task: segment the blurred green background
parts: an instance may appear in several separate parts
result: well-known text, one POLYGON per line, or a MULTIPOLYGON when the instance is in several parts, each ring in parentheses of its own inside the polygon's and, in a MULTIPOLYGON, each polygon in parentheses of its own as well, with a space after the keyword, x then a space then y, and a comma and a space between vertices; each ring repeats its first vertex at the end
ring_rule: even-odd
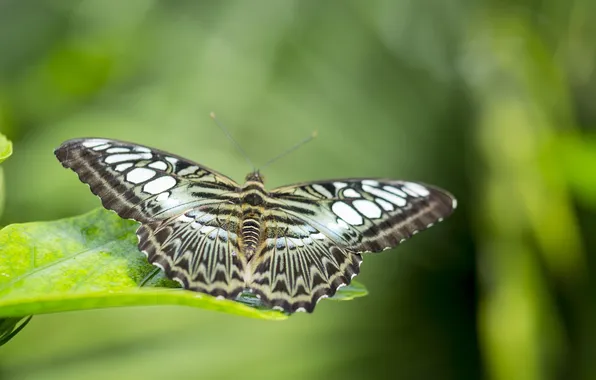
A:
POLYGON ((391 177, 429 182, 450 190, 459 198, 459 208, 451 218, 394 250, 366 258, 359 280, 368 286, 370 296, 346 303, 322 302, 313 315, 299 314, 282 323, 253 320, 189 308, 161 307, 102 310, 38 316, 11 342, 0 348, 0 379, 177 379, 304 379, 596 379, 596 312, 593 251, 596 247, 596 4, 593 0, 557 1, 438 0, 318 1, 204 1, 107 0, 43 1, 1 0, 0 5, 0 131, 14 141, 14 155, 4 163, 6 202, 0 225, 75 216, 100 205, 98 199, 53 157, 52 150, 68 137, 101 136, 140 142, 191 158, 241 181, 250 168, 208 116, 214 110, 256 162, 261 164, 317 129, 319 138, 266 170, 269 188, 300 181, 351 176, 391 177))

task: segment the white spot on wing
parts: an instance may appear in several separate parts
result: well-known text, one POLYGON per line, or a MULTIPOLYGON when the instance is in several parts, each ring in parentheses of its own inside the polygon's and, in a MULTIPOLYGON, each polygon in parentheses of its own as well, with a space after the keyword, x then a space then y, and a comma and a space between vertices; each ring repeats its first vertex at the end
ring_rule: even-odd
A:
POLYGON ((295 246, 300 247, 304 246, 304 242, 299 238, 286 238, 288 239, 288 243, 292 242, 295 246))
POLYGON ((285 243, 285 239, 283 238, 277 238, 276 242, 275 243, 277 249, 284 249, 286 245, 285 243))
POLYGON ((311 238, 318 240, 324 240, 326 238, 324 234, 320 233, 318 233, 310 235, 311 238))
POLYGON ((218 234, 221 240, 227 242, 229 238, 229 233, 226 231, 222 229, 218 229, 218 234))
POLYGON ((171 163, 172 164, 176 164, 178 161, 178 159, 171 157, 165 157, 165 160, 171 163))
POLYGON ((332 206, 332 211, 339 217, 349 224, 354 225, 359 225, 363 223, 363 219, 359 213, 354 210, 354 209, 344 202, 335 202, 332 206))
POLYGON ((339 190, 345 187, 347 187, 347 184, 343 182, 334 182, 333 184, 337 191, 338 190, 339 190))
POLYGON ((169 192, 162 192, 156 197, 156 201, 161 202, 165 201, 169 198, 170 194, 169 192))
POLYGON ((153 170, 145 168, 135 168, 126 175, 126 180, 132 183, 137 184, 145 182, 150 179, 154 177, 157 173, 153 170))
POLYGON ((107 140, 99 139, 94 139, 92 140, 88 140, 83 142, 82 145, 87 148, 92 148, 107 143, 107 140))
POLYGON ((405 186, 419 195, 425 197, 429 195, 431 195, 430 194, 429 190, 425 187, 417 183, 413 183, 409 182, 411 183, 406 183, 405 186))
POLYGON ((345 229, 349 229, 350 228, 348 224, 342 219, 338 219, 337 222, 337 226, 338 224, 341 228, 345 229))
POLYGON ((190 166, 184 169, 183 169, 176 173, 177 174, 182 176, 192 174, 196 172, 199 168, 196 166, 190 166))
POLYGON ((149 153, 151 152, 149 148, 144 147, 140 146, 136 146, 135 148, 134 146, 134 150, 138 152, 149 153))
POLYGON ((127 148, 115 147, 116 148, 111 148, 106 150, 107 153, 127 153, 131 151, 127 148))
POLYGON ((332 194, 320 184, 313 184, 312 186, 314 190, 315 190, 323 196, 327 198, 332 198, 335 196, 332 194))
POLYGON ((164 271, 164 267, 159 263, 158 262, 154 262, 151 264, 157 267, 163 271, 164 271))
POLYGON ((363 180, 362 183, 364 185, 372 186, 375 187, 379 186, 379 182, 375 180, 363 180))
POLYGON ((178 219, 179 220, 184 223, 188 223, 194 221, 194 218, 188 217, 187 215, 183 214, 179 216, 178 219))
POLYGON ((394 210, 394 206, 391 203, 384 200, 380 198, 376 198, 375 201, 382 206, 383 209, 387 211, 391 211, 394 210))
POLYGON ((377 205, 370 201, 366 200, 356 200, 352 203, 357 210, 368 218, 375 219, 381 217, 382 211, 377 205))
POLYGON ((108 164, 111 164, 119 162, 136 160, 149 159, 153 156, 149 153, 141 153, 137 154, 117 154, 111 155, 106 157, 104 161, 108 164))
POLYGON ((353 189, 349 188, 343 191, 343 195, 346 197, 355 198, 360 198, 361 196, 358 192, 353 189))
POLYGON ((93 147, 94 152, 95 151, 99 151, 104 150, 110 147, 112 145, 108 143, 105 144, 93 147))
POLYGON ((398 206, 402 207, 407 204, 406 200, 402 198, 395 195, 374 187, 367 185, 363 185, 363 190, 376 196, 377 197, 382 198, 398 206))
POLYGON ((167 176, 163 176, 158 178, 151 181, 144 185, 143 190, 144 192, 155 195, 170 189, 175 186, 177 182, 174 178, 167 176))
POLYGON ((407 194, 403 191, 395 187, 391 186, 384 186, 383 189, 387 191, 397 195, 401 197, 406 198, 407 196, 407 194))
POLYGON ((148 165, 149 167, 160 170, 166 170, 168 166, 167 165, 165 162, 161 161, 155 161, 157 162, 153 162, 148 165))
POLYGON ((118 164, 115 168, 116 171, 121 172, 122 172, 129 168, 133 166, 133 164, 131 163, 125 163, 121 164, 118 164))

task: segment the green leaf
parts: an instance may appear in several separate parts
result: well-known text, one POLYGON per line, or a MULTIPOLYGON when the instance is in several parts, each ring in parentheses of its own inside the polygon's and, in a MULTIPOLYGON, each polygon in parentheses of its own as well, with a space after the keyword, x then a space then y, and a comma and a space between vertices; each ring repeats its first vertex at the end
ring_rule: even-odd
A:
POLYGON ((344 287, 339 290, 334 297, 330 298, 331 300, 342 301, 348 301, 357 298, 365 296, 369 293, 368 292, 364 285, 359 283, 353 280, 350 285, 344 287))
POLYGON ((0 216, 2 216, 4 210, 5 200, 5 193, 4 174, 3 169, 4 168, 0 167, 0 216))
POLYGON ((22 318, 20 317, 4 318, 0 318, 0 346, 4 345, 23 329, 29 322, 31 320, 32 316, 22 318))
MULTIPOLYGON (((115 213, 102 209, 98 209, 82 216, 50 222, 39 222, 8 226, 0 231, 0 317, 19 317, 24 315, 109 307, 140 305, 164 305, 171 304, 191 306, 245 316, 266 319, 286 319, 285 315, 276 311, 254 308, 239 302, 218 299, 204 294, 173 288, 177 284, 158 275, 147 282, 148 286, 139 286, 146 278, 150 278, 155 269, 136 247, 137 239, 135 233, 138 223, 119 218, 115 213)), ((355 284, 349 287, 342 288, 334 298, 345 300, 364 295, 366 291, 362 285, 355 284)))
MULTIPOLYGON (((0 163, 2 162, 12 154, 12 144, 4 135, 0 134, 0 163)), ((4 179, 4 174, 2 169, 0 166, 0 215, 1 217, 4 207, 5 198, 4 179)))
POLYGON ((4 135, 0 134, 0 163, 2 162, 10 156, 12 155, 12 144, 4 135))

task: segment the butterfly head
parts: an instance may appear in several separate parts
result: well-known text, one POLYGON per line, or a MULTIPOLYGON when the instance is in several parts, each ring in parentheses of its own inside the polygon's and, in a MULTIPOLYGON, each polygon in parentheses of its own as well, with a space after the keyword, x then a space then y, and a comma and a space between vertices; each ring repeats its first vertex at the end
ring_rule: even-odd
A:
POLYGON ((264 176, 257 170, 255 170, 247 175, 245 179, 246 182, 250 182, 251 181, 255 182, 264 183, 264 176))

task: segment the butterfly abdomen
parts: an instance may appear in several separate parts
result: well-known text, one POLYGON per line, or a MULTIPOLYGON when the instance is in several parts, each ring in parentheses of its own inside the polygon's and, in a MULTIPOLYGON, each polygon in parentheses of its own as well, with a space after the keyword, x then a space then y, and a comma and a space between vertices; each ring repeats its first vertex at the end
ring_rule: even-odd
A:
POLYGON ((248 260, 252 257, 257 250, 261 241, 262 227, 263 205, 267 194, 262 183, 258 181, 247 181, 242 190, 241 199, 242 197, 242 222, 241 227, 242 249, 248 260))

